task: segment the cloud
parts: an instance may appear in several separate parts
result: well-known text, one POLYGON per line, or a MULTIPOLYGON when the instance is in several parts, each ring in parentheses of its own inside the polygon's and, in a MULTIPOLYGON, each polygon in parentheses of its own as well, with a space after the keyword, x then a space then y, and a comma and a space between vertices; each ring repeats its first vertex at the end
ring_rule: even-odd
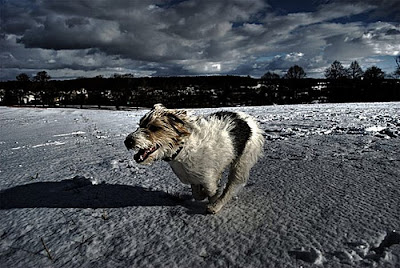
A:
POLYGON ((371 11, 370 17, 376 19, 381 20, 381 18, 386 18, 386 20, 393 22, 399 22, 400 20, 400 6, 398 0, 382 0, 378 2, 374 0, 366 0, 365 3, 370 3, 370 4, 375 6, 375 9, 371 11))
POLYGON ((149 63, 123 58, 113 55, 109 55, 97 49, 81 49, 53 50, 38 48, 26 48, 21 44, 16 42, 17 38, 15 35, 7 35, 4 39, 0 39, 0 46, 6 49, 0 53, 0 58, 2 70, 0 79, 13 79, 18 74, 22 72, 33 74, 40 70, 46 69, 53 78, 61 78, 65 76, 67 78, 72 78, 71 74, 76 74, 76 76, 95 76, 99 74, 107 75, 111 75, 115 73, 131 73, 137 76, 150 76, 158 72, 151 67, 149 63))
POLYGON ((293 52, 291 53, 290 53, 285 56, 285 60, 292 62, 298 62, 304 55, 304 53, 300 52, 293 52))
POLYGON ((369 29, 364 33, 362 37, 365 44, 369 45, 372 49, 374 54, 379 55, 390 55, 395 56, 400 54, 400 25, 396 26, 389 23, 377 22, 369 25, 369 29))
POLYGON ((46 18, 43 24, 36 28, 27 30, 23 36, 17 41, 23 44, 28 48, 39 48, 59 50, 66 49, 83 49, 95 47, 104 47, 120 37, 121 32, 120 32, 118 23, 113 21, 106 21, 89 18, 66 18, 61 16, 51 15, 46 18))
MULTIPOLYGON (((282 72, 295 63, 312 72, 328 66, 333 60, 346 60, 377 56, 394 55, 399 54, 399 24, 390 21, 376 22, 372 18, 389 14, 396 18, 395 14, 381 5, 377 6, 375 1, 319 1, 320 5, 308 12, 277 13, 265 0, 233 0, 211 1, 192 0, 184 1, 161 1, 157 0, 135 1, 111 0, 94 1, 90 0, 72 1, 60 1, 46 0, 38 1, 4 1, 5 14, 1 18, 2 51, 0 55, 4 61, 2 69, 24 69, 70 70, 69 74, 78 73, 80 69, 84 75, 97 70, 104 73, 114 70, 133 72, 139 74, 154 75, 221 74, 232 73, 259 76, 270 69, 282 72), (370 18, 367 22, 350 20, 357 14, 370 18)), ((391 8, 396 9, 395 1, 384 0, 391 8)))

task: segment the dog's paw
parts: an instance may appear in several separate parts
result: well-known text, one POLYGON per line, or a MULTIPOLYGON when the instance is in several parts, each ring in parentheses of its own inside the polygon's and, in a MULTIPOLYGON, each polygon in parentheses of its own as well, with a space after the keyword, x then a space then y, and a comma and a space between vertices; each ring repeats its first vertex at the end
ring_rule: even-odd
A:
POLYGON ((210 204, 211 205, 207 205, 206 210, 207 214, 216 214, 217 212, 214 207, 210 204))
POLYGON ((215 214, 219 212, 221 210, 222 206, 217 203, 210 203, 212 204, 208 204, 206 208, 208 214, 215 214))

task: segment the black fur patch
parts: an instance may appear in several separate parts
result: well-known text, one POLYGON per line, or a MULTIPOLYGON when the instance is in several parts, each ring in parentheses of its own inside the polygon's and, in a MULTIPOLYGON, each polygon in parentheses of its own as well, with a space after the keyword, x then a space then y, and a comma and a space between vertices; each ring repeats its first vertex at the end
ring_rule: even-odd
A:
POLYGON ((232 139, 234 148, 235 148, 235 152, 237 157, 240 156, 245 148, 246 144, 249 139, 251 135, 251 129, 245 120, 241 119, 237 113, 225 111, 220 111, 210 115, 216 117, 219 119, 223 120, 228 119, 232 120, 233 127, 230 131, 230 135, 232 139))

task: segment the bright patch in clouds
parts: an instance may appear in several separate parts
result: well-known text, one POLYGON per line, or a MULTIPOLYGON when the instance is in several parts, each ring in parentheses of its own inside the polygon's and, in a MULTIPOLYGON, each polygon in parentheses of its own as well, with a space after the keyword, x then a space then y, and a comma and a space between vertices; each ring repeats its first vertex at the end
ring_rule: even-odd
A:
POLYGON ((296 62, 300 60, 304 55, 304 53, 299 52, 297 53, 290 53, 285 56, 285 60, 293 62, 296 62))
POLYGON ((221 71, 221 64, 212 64, 211 67, 211 71, 216 71, 217 72, 221 71))

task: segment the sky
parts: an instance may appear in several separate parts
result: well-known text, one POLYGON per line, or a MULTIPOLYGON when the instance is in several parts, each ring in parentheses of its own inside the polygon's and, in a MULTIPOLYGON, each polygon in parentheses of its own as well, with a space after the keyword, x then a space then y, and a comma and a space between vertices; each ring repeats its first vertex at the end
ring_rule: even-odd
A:
POLYGON ((394 72, 396 65, 395 56, 400 55, 400 0, 314 0, 306 1, 284 0, 114 0, 0 0, 0 80, 15 80, 16 74, 25 73, 31 76, 44 69, 54 79, 70 79, 78 77, 110 76, 114 74, 132 74, 136 77, 153 76, 218 75, 248 75, 258 78, 268 71, 283 75, 292 65, 302 66, 308 77, 315 78, 324 77, 324 70, 337 60, 346 67, 356 60, 364 70, 374 65, 379 67, 388 74, 394 72))

